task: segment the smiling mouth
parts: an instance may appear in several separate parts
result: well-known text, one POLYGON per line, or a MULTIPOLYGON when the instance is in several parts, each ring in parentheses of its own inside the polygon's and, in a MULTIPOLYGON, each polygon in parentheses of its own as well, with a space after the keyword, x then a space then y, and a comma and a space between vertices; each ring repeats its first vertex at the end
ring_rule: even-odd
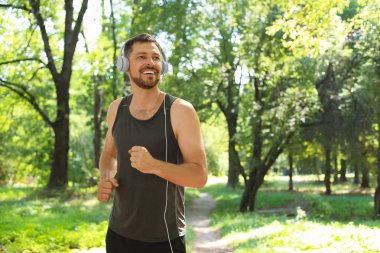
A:
POLYGON ((146 70, 141 72, 144 74, 149 75, 154 75, 157 73, 155 71, 151 70, 146 70))

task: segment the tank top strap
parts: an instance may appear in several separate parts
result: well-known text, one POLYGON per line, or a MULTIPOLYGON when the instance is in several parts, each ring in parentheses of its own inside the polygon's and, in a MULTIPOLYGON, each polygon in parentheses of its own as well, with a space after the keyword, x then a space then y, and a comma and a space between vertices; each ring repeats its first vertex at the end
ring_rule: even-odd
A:
POLYGON ((125 96, 123 100, 125 100, 124 103, 125 106, 129 107, 130 104, 133 96, 133 94, 130 94, 126 96, 126 98, 125 96))
POLYGON ((165 99, 165 107, 167 112, 170 112, 170 109, 172 105, 177 98, 178 97, 173 96, 169 94, 166 94, 165 99))
POLYGON ((130 94, 122 98, 119 104, 115 118, 112 129, 112 134, 114 131, 114 129, 117 121, 120 116, 120 115, 122 112, 123 107, 128 107, 132 96, 132 94, 130 94))

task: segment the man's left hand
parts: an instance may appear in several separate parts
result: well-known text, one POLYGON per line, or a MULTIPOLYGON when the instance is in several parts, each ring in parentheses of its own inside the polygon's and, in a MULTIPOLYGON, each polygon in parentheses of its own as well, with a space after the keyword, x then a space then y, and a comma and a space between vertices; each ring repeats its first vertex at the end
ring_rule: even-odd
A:
POLYGON ((154 165, 155 159, 154 159, 146 148, 141 146, 134 146, 127 152, 131 155, 130 159, 132 167, 138 170, 143 173, 152 174, 154 173, 154 165))

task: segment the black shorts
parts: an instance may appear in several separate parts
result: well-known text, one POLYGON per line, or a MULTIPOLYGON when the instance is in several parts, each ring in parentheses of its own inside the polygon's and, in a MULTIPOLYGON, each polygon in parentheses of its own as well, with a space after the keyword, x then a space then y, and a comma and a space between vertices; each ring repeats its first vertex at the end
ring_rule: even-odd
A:
MULTIPOLYGON (((170 246, 168 241, 160 242, 144 242, 126 238, 117 234, 117 233, 108 228, 106 239, 106 252, 109 253, 171 253, 170 246)), ((184 236, 171 240, 172 249, 174 253, 186 253, 185 236, 184 236)))

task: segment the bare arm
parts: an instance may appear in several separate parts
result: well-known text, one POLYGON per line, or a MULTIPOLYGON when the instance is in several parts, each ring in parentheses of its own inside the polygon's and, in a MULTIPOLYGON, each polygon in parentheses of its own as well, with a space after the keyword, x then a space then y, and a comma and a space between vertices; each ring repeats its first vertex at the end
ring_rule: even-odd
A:
POLYGON ((107 115, 107 124, 108 128, 107 132, 104 147, 100 159, 99 163, 100 171, 100 179, 105 179, 114 177, 116 173, 116 163, 117 153, 114 141, 112 134, 112 129, 115 119, 117 111, 118 105, 120 104, 121 98, 111 103, 107 115))
POLYGON ((204 147, 201 135, 199 119, 192 105, 184 100, 177 100, 173 105, 171 111, 171 119, 174 131, 185 162, 181 164, 176 164, 168 163, 155 159, 150 155, 149 151, 142 147, 135 146, 130 150, 132 167, 137 169, 144 173, 156 174, 158 176, 178 185, 197 188, 203 188, 207 181, 207 165, 204 147))
POLYGON ((106 136, 104 148, 100 158, 99 165, 99 172, 100 174, 98 188, 98 197, 99 201, 106 202, 108 201, 112 193, 113 189, 118 186, 118 182, 114 179, 117 169, 117 152, 112 134, 112 129, 116 115, 118 106, 120 104, 121 98, 111 103, 107 115, 107 122, 108 128, 106 136))
POLYGON ((116 174, 117 170, 116 166, 117 166, 116 156, 116 152, 114 146, 114 141, 112 136, 111 135, 110 130, 107 131, 107 132, 104 149, 100 157, 99 165, 100 169, 100 180, 104 179, 113 178, 116 174))

